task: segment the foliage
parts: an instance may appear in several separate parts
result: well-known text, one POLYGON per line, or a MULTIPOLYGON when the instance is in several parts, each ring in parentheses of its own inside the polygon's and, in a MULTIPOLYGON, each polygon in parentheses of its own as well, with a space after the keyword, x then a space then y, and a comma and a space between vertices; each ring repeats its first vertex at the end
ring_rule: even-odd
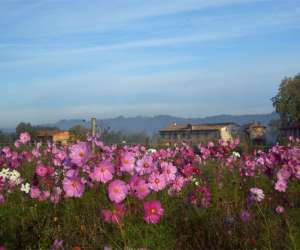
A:
POLYGON ((34 130, 34 129, 32 125, 31 124, 31 123, 20 122, 16 127, 16 133, 18 137, 21 133, 22 133, 26 132, 30 134, 32 137, 34 130))
POLYGON ((76 140, 84 140, 86 139, 86 135, 88 131, 89 130, 79 125, 76 125, 69 129, 69 131, 71 134, 73 138, 71 139, 76 140))
POLYGON ((119 144, 123 143, 128 144, 142 144, 146 145, 149 144, 150 139, 146 132, 132 133, 125 133, 121 131, 117 131, 111 130, 109 127, 104 129, 103 130, 101 133, 101 139, 104 143, 109 144, 115 144, 113 143, 119 144))
POLYGON ((281 83, 279 88, 278 93, 275 97, 272 98, 273 105, 278 113, 279 113, 281 120, 283 126, 289 125, 295 123, 300 122, 300 74, 297 74, 296 76, 283 79, 281 83))
POLYGON ((30 138, 28 134, 21 134, 15 148, 3 147, 0 151, 0 225, 6 225, 0 227, 0 248, 2 244, 8 249, 62 249, 62 245, 66 249, 102 249, 107 246, 116 249, 283 249, 300 249, 300 217, 299 213, 300 201, 300 141, 292 138, 287 146, 277 145, 266 151, 255 151, 251 153, 237 152, 238 140, 228 143, 223 141, 199 145, 196 153, 190 146, 185 144, 158 150, 146 148, 142 146, 107 146, 97 138, 88 137, 86 141, 63 147, 54 144, 29 146, 30 138), (146 213, 144 205, 152 202, 163 209, 158 214, 155 206, 146 213), (142 191, 138 187, 148 189, 149 193, 142 197, 137 194, 142 191), (92 140, 97 146, 97 152, 92 154, 90 146, 92 140), (149 220, 148 216, 156 216, 149 220))

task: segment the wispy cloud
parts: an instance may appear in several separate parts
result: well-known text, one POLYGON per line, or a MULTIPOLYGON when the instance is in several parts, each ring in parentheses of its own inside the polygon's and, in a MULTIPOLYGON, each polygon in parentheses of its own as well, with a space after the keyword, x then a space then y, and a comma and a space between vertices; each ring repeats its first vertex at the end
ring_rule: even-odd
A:
POLYGON ((90 1, 88 6, 85 1, 31 1, 6 1, 0 5, 1 16, 0 21, 0 114, 8 123, 28 117, 33 121, 37 121, 76 116, 84 116, 92 113, 105 116, 166 113, 190 116, 201 116, 217 113, 236 113, 267 112, 272 110, 270 99, 274 94, 281 79, 286 75, 295 74, 299 66, 300 46, 297 42, 300 38, 300 4, 291 0, 282 1, 272 0, 193 0, 139 1, 135 0, 121 1, 90 1))

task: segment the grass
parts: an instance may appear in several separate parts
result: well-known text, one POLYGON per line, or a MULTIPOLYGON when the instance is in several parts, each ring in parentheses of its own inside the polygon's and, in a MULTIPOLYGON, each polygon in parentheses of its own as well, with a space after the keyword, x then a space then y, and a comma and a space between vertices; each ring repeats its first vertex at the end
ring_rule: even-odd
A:
POLYGON ((143 203, 131 197, 127 198, 126 203, 127 213, 122 225, 114 225, 105 223, 101 216, 101 208, 110 208, 111 204, 107 198, 106 191, 102 184, 86 191, 81 199, 66 199, 55 205, 48 201, 39 202, 26 197, 20 191, 7 195, 5 203, 0 206, 0 246, 4 245, 7 249, 49 249, 53 243, 55 239, 62 239, 65 249, 73 249, 76 245, 83 249, 103 249, 105 245, 117 249, 131 248, 136 249, 143 247, 147 249, 268 249, 300 249, 300 215, 299 210, 300 200, 299 196, 300 188, 298 182, 290 185, 286 194, 279 194, 274 190, 271 182, 265 177, 242 179, 237 172, 226 170, 220 167, 217 162, 213 162, 202 168, 207 178, 212 196, 212 205, 208 208, 200 208, 190 204, 188 200, 188 191, 193 187, 187 187, 185 191, 175 196, 171 197, 164 191, 157 193, 152 193, 146 200, 159 199, 166 212, 158 224, 154 225, 145 223, 143 219, 143 203), (266 200, 250 209, 251 219, 247 222, 243 222, 240 218, 240 213, 245 207, 245 203, 249 188, 255 186, 262 188, 266 195, 266 200), (285 207, 284 214, 276 214, 275 209, 279 203, 285 207))

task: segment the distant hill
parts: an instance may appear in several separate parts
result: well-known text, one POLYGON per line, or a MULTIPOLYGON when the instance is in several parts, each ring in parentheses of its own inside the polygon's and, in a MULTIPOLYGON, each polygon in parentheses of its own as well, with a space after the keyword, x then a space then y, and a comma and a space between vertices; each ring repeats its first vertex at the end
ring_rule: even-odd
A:
MULTIPOLYGON (((256 121, 260 122, 264 125, 268 125, 271 120, 279 118, 275 112, 272 113, 266 114, 237 115, 221 115, 213 116, 202 118, 185 118, 177 117, 166 115, 159 115, 151 117, 147 116, 126 117, 120 116, 115 118, 103 119, 97 119, 97 124, 98 128, 105 128, 109 127, 113 130, 120 131, 127 133, 134 133, 143 131, 150 135, 157 133, 160 129, 165 127, 174 122, 178 124, 197 123, 213 123, 234 122, 241 125, 251 122, 256 121)), ((89 128, 91 122, 80 119, 70 119, 68 120, 61 120, 56 123, 52 124, 44 124, 44 126, 52 126, 57 127, 63 130, 67 130, 76 125, 80 125, 84 127, 89 128)))

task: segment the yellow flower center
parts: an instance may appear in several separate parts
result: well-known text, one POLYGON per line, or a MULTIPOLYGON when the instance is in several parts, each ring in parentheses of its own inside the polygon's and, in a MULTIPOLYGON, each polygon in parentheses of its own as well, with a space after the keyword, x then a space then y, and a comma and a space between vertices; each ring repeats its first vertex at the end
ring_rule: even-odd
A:
POLYGON ((77 182, 76 181, 72 181, 71 186, 74 188, 78 187, 77 186, 77 182))

